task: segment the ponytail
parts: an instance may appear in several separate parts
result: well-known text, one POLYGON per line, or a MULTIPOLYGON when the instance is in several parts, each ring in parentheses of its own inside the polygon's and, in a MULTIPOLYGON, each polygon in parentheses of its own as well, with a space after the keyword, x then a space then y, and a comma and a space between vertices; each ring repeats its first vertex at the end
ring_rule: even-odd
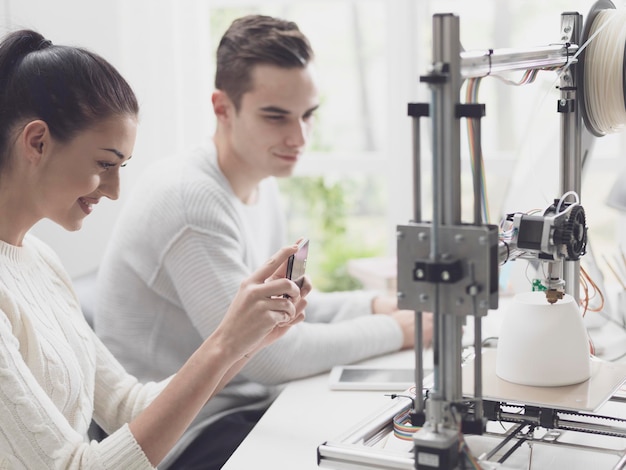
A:
POLYGON ((5 81, 15 65, 23 59, 29 53, 52 46, 51 41, 47 40, 40 34, 33 31, 23 30, 8 34, 0 45, 0 80, 5 81))

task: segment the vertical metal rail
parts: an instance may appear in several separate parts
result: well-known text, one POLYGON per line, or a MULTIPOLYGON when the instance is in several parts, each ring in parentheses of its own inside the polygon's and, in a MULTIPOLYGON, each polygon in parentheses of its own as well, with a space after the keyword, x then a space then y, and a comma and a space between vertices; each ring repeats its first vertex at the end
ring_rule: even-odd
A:
MULTIPOLYGON (((461 85, 460 62, 460 38, 459 17, 451 14, 442 14, 433 16, 433 63, 447 79, 432 87, 433 156, 433 218, 431 242, 431 257, 437 262, 441 255, 437 244, 438 230, 441 225, 452 226, 461 224, 460 134, 460 122, 456 115, 456 107, 459 98, 461 85)), ((444 400, 450 402, 458 401, 462 398, 461 357, 463 317, 439 311, 441 289, 435 283, 435 338, 437 342, 435 346, 435 368, 439 368, 439 380, 435 384, 435 392, 439 392, 444 400)))
MULTIPOLYGON (((430 113, 432 125, 432 171, 433 211, 429 234, 422 237, 429 243, 428 262, 430 266, 438 266, 454 255, 444 251, 450 249, 443 238, 453 229, 461 225, 460 130, 459 100, 461 83, 460 30, 458 16, 451 14, 435 14, 433 18, 433 64, 429 75, 420 79, 429 84, 431 92, 430 113)), ((434 383, 426 405, 425 424, 414 436, 416 468, 434 467, 440 469, 457 468, 459 443, 458 430, 460 417, 459 410, 453 405, 462 401, 462 332, 465 316, 450 308, 449 298, 444 297, 450 294, 449 287, 440 285, 440 279, 429 278, 434 281, 431 292, 434 325, 433 344, 434 383)))
MULTIPOLYGON (((422 221, 421 180, 421 138, 420 117, 428 116, 429 108, 427 104, 422 104, 414 103, 409 105, 408 113, 412 118, 412 142, 413 164, 413 197, 414 201, 413 216, 413 222, 418 223, 422 221)), ((424 377, 423 366, 423 339, 422 312, 416 310, 415 313, 414 347, 415 353, 415 374, 416 396, 414 403, 414 411, 421 416, 424 412, 424 402, 422 394, 424 377)))
MULTIPOLYGON (((561 115, 560 169, 561 195, 569 191, 575 191, 580 197, 581 189, 581 177, 582 169, 581 146, 582 117, 580 107, 584 105, 578 98, 581 94, 576 90, 583 83, 578 83, 576 65, 572 65, 561 73, 560 82, 561 95, 558 104, 558 110, 561 115)), ((579 44, 582 36, 583 20, 580 14, 567 12, 562 14, 561 21, 561 37, 564 42, 574 44, 579 44)), ((580 261, 563 261, 563 278, 565 282, 565 291, 569 294, 578 302, 580 298, 580 261)))
MULTIPOLYGON (((482 142, 481 117, 476 116, 470 119, 473 138, 474 172, 473 177, 474 201, 474 225, 478 226, 488 222, 482 220, 482 213, 483 195, 482 188, 484 185, 482 163, 482 142)), ((476 302, 474 302, 474 350, 475 354, 474 361, 474 397, 477 398, 475 405, 475 418, 482 419, 483 415, 483 411, 482 392, 483 394, 482 379, 483 364, 482 357, 482 318, 477 310, 476 302)))

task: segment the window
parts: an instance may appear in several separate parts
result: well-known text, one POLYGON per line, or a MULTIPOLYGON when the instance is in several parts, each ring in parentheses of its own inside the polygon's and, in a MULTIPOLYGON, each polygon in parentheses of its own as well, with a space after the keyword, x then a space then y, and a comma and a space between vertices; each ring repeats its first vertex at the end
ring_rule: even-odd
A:
MULTIPOLYGON (((313 43, 321 78, 322 104, 310 151, 298 167, 296 177, 307 179, 302 185, 284 182, 286 194, 301 188, 315 188, 333 201, 333 209, 345 211, 345 244, 335 249, 347 256, 395 254, 395 226, 410 221, 413 211, 411 171, 411 123, 406 114, 407 102, 428 102, 430 90, 418 80, 431 66, 432 14, 447 12, 459 14, 462 44, 465 49, 522 48, 559 41, 561 12, 578 11, 587 16, 589 0, 518 0, 191 0, 149 0, 93 2, 87 9, 80 0, 58 0, 52 5, 44 0, 0 0, 5 28, 30 27, 41 30, 55 42, 81 44, 100 52, 118 67, 136 89, 143 109, 134 159, 124 175, 121 203, 99 205, 98 216, 87 222, 80 236, 43 223, 38 233, 58 251, 72 274, 81 274, 97 266, 115 218, 140 171, 153 160, 178 154, 212 133, 214 124, 210 100, 214 70, 212 63, 218 38, 235 16, 255 12, 287 17, 297 22, 313 43), (71 18, 58 12, 73 11, 71 18), (350 251, 359 244, 364 250, 350 251)), ((483 124, 483 146, 491 219, 496 223, 504 212, 547 206, 557 191, 559 116, 555 111, 557 95, 554 72, 541 72, 533 85, 512 88, 493 78, 481 82, 479 101, 487 106, 483 124)), ((623 133, 597 139, 583 178, 582 201, 587 213, 590 233, 597 251, 613 255, 622 214, 604 204, 606 196, 623 165, 620 154, 626 140, 623 133)), ((462 142, 464 220, 470 220, 471 191, 467 145, 462 142)), ((430 138, 426 122, 422 134, 424 181, 428 183, 430 138)), ((313 228, 297 226, 303 218, 292 216, 294 236, 313 228)), ((302 201, 295 203, 295 193, 289 210, 294 214, 302 214, 302 201)), ((332 247, 311 245, 311 253, 331 252, 332 247)), ((429 187, 423 188, 425 214, 430 201, 429 187)))

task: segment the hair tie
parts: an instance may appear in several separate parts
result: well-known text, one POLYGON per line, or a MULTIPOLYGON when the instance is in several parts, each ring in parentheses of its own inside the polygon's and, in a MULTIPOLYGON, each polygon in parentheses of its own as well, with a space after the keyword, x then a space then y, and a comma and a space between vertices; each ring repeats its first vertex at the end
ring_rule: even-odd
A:
POLYGON ((40 43, 38 49, 39 50, 45 49, 53 45, 51 41, 47 39, 43 39, 40 43))

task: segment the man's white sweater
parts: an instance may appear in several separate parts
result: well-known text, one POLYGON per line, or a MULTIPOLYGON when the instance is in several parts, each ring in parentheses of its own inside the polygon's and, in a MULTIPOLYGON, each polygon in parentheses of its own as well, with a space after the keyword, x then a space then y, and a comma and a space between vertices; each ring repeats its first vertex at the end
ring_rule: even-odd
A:
MULTIPOLYGON (((184 158, 161 160, 146 171, 136 185, 119 218, 99 271, 99 301, 96 311, 95 328, 98 335, 130 372, 145 380, 159 380, 175 372, 220 323, 241 282, 245 278, 285 243, 285 218, 275 180, 271 178, 261 181, 256 204, 244 205, 235 195, 218 165, 213 144, 196 150, 184 158)), ((339 293, 310 295, 306 321, 293 327, 284 337, 255 356, 229 385, 205 406, 202 416, 206 417, 224 410, 266 400, 272 396, 279 384, 326 371, 336 364, 349 363, 401 349, 402 333, 396 322, 388 316, 371 314, 372 293, 360 292, 339 293)))

